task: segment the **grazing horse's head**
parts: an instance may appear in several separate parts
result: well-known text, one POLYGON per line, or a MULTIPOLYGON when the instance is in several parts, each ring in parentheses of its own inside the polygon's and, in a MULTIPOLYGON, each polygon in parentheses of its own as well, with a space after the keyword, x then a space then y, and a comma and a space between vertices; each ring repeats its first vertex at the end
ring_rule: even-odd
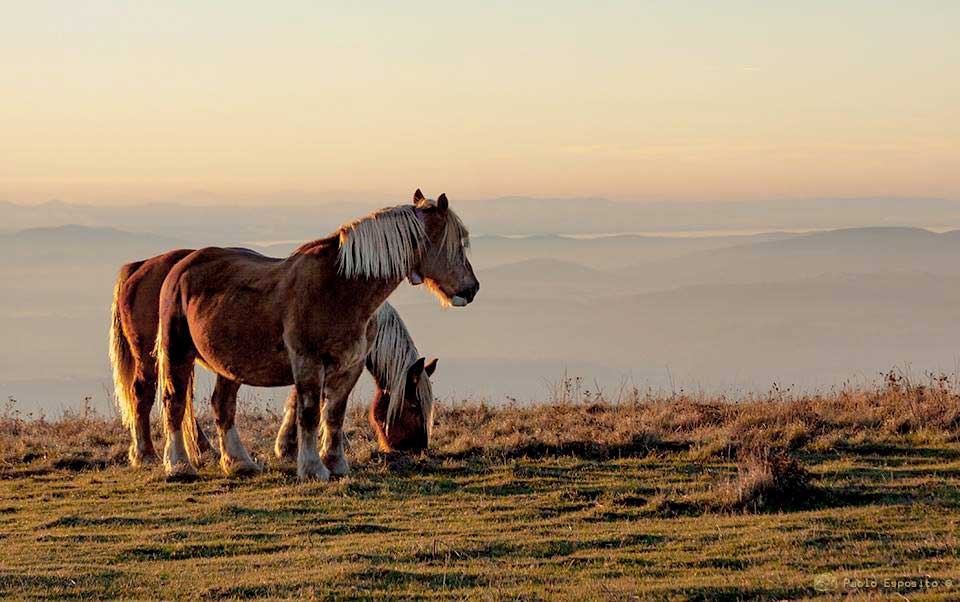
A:
POLYGON ((432 418, 432 412, 425 412, 424 407, 428 404, 432 405, 432 391, 429 378, 435 371, 437 364, 436 357, 427 363, 422 356, 407 370, 404 383, 400 411, 392 421, 388 421, 387 417, 393 391, 379 387, 369 413, 369 421, 377 436, 382 451, 403 451, 418 452, 428 448, 430 426, 426 422, 432 418))
POLYGON ((408 277, 412 284, 426 283, 428 287, 441 301, 444 305, 465 306, 475 298, 480 286, 466 253, 469 243, 469 234, 459 218, 450 208, 446 194, 441 194, 436 201, 426 199, 418 188, 413 199, 417 214, 424 224, 425 240, 419 251, 419 259, 408 277))

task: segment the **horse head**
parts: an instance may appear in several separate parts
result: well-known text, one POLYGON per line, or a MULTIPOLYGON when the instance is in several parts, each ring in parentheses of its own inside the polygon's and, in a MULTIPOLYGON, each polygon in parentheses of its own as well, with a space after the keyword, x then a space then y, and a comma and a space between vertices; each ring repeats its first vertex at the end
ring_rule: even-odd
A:
POLYGON ((419 249, 419 260, 407 278, 414 285, 425 283, 444 305, 465 306, 474 300, 480 286, 466 253, 469 246, 469 234, 459 217, 449 207, 449 202, 445 194, 441 194, 435 201, 425 198, 419 189, 414 194, 414 204, 418 217, 422 220, 426 234, 424 248, 419 249))
POLYGON ((428 446, 432 416, 432 389, 430 385, 430 378, 435 371, 438 360, 434 358, 428 362, 421 356, 406 372, 401 409, 395 420, 387 424, 387 409, 390 404, 392 391, 378 388, 369 415, 369 421, 377 436, 381 448, 385 451, 404 451, 417 452, 425 450, 428 446))

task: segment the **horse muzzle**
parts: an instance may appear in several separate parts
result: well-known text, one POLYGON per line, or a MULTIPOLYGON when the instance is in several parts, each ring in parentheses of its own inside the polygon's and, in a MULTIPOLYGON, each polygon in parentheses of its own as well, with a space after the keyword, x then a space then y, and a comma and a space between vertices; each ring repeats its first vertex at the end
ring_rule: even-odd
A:
POLYGON ((473 301, 480 288, 479 281, 473 286, 462 290, 451 298, 451 305, 458 307, 462 307, 467 305, 473 301))

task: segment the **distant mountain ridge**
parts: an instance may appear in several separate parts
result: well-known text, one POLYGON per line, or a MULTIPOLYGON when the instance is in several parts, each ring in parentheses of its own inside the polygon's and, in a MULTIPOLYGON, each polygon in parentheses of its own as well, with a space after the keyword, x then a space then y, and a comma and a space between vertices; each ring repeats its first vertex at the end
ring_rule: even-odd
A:
POLYGON ((100 242, 111 241, 144 241, 145 239, 175 243, 180 242, 177 238, 147 233, 135 233, 112 227, 94 227, 75 224, 65 224, 67 225, 29 228, 7 235, 0 234, 0 238, 34 242, 53 241, 59 242, 80 240, 100 242))
POLYGON ((594 269, 574 262, 550 259, 541 259, 529 259, 493 267, 482 273, 486 276, 492 276, 509 279, 514 279, 518 278, 525 279, 535 278, 547 280, 574 279, 574 283, 583 279, 610 278, 615 277, 608 272, 594 269))
MULTIPOLYGON (((554 235, 514 237, 483 235, 474 238, 471 256, 475 265, 494 276, 515 279, 529 276, 542 279, 602 277, 616 273, 631 280, 640 277, 655 282, 662 280, 708 282, 734 273, 751 272, 760 280, 778 280, 778 272, 798 262, 802 264, 795 276, 809 276, 826 271, 866 272, 916 266, 918 261, 934 270, 952 273, 960 271, 960 229, 939 233, 912 227, 869 227, 841 229, 803 234, 775 233, 744 236, 683 237, 626 235, 592 238, 576 238, 554 235)), ((300 244, 296 242, 262 246, 229 239, 218 241, 193 241, 171 236, 123 230, 118 228, 69 224, 61 226, 29 228, 0 236, 0 250, 21 260, 62 255, 64 259, 116 257, 128 261, 174 248, 224 245, 249 247, 272 256, 283 257, 300 244)))
POLYGON ((141 232, 130 232, 111 227, 95 227, 73 224, 58 226, 30 228, 9 234, 0 234, 0 253, 7 261, 20 264, 94 262, 122 263, 151 256, 170 249, 187 246, 184 241, 173 237, 141 232))
MULTIPOLYGON (((506 197, 484 200, 459 200, 453 191, 449 191, 454 207, 475 234, 527 235, 550 234, 606 234, 650 232, 818 230, 867 226, 960 227, 960 202, 954 200, 881 198, 690 202, 627 202, 596 198, 587 199, 506 197)), ((74 224, 152 232, 186 239, 217 242, 227 233, 243 240, 277 240, 310 239, 333 231, 338 225, 390 202, 355 202, 256 206, 202 205, 191 206, 173 203, 155 203, 125 206, 95 206, 53 201, 37 205, 0 204, 0 229, 8 232, 34 227, 74 224)))
POLYGON ((946 276, 960 276, 960 236, 954 231, 940 234, 919 228, 882 227, 845 229, 813 233, 775 241, 765 241, 691 253, 662 261, 640 262, 620 271, 626 278, 649 285, 650 291, 697 284, 764 282, 811 277, 830 272, 861 273, 920 270, 946 276))

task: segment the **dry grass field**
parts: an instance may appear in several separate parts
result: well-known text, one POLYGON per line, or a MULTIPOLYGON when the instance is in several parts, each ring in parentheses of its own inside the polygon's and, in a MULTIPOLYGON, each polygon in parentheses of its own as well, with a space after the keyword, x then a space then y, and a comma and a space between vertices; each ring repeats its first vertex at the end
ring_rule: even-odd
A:
POLYGON ((877 387, 799 396, 775 389, 767 395, 737 400, 630 394, 615 403, 581 392, 536 407, 495 407, 478 403, 441 404, 432 452, 413 458, 377 453, 359 407, 350 418, 352 477, 329 483, 298 483, 292 466, 275 464, 268 455, 278 416, 246 407, 240 429, 268 468, 261 477, 228 480, 208 461, 197 483, 167 483, 158 470, 137 471, 125 466, 126 436, 115 419, 83 413, 52 419, 20 416, 12 402, 0 416, 0 597, 32 599, 453 599, 702 600, 860 598, 928 600, 960 598, 960 396, 951 380, 930 376, 918 385, 891 373, 877 387))

